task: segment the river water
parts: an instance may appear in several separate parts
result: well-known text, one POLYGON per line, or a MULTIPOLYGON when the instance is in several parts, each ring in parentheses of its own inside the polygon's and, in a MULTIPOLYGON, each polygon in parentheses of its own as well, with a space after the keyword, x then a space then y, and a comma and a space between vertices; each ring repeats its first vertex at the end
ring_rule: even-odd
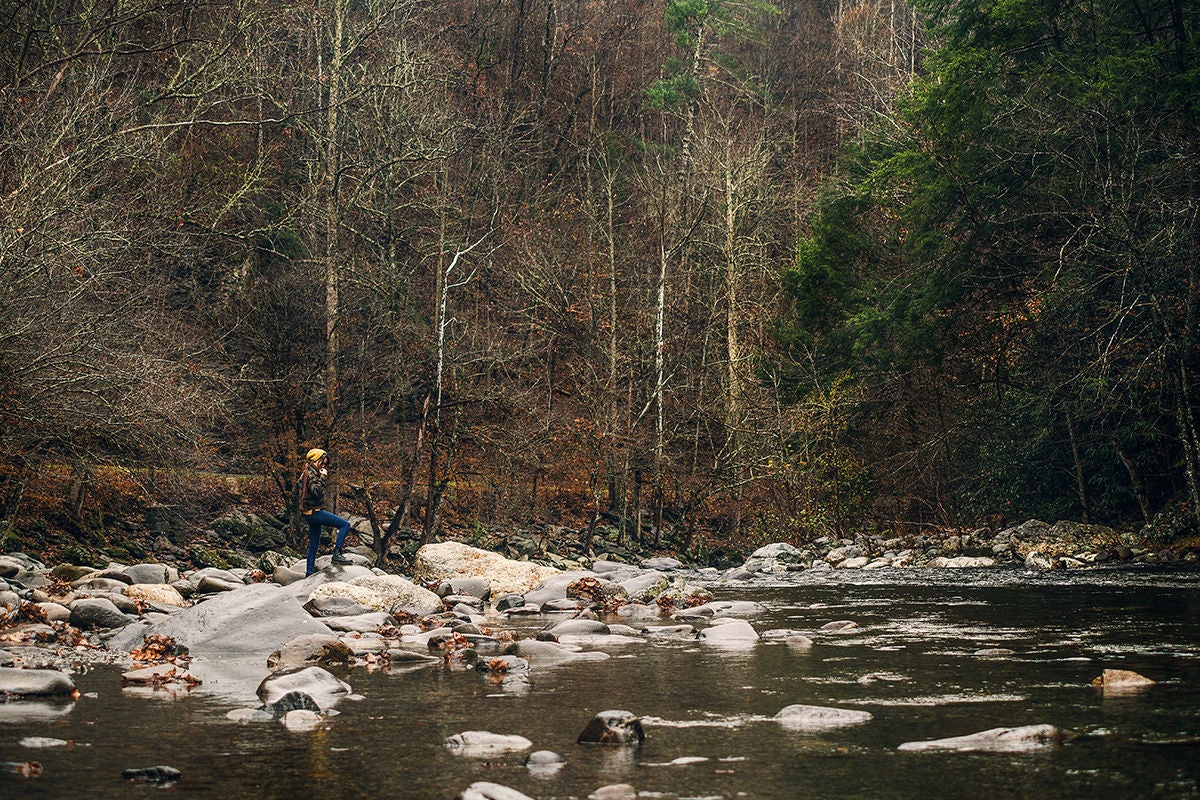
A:
MULTIPOLYGON (((236 723, 226 713, 251 704, 245 685, 216 682, 183 695, 120 688, 120 670, 104 666, 75 676, 83 696, 73 703, 0 703, 0 762, 40 761, 45 773, 34 780, 0 774, 0 798, 204 797, 209 798, 452 798, 476 780, 503 784, 540 800, 586 797, 607 784, 628 783, 646 798, 1200 798, 1200 572, 1134 569, 1044 573, 993 569, 799 573, 764 582, 711 586, 717 599, 754 599, 767 609, 749 620, 759 632, 785 628, 806 632, 815 642, 808 650, 765 639, 748 648, 722 649, 685 639, 604 645, 610 659, 534 669, 528 686, 504 687, 475 672, 432 667, 370 671, 360 666, 344 676, 362 699, 346 700, 318 730, 291 733, 277 722, 236 723), (1079 734, 1062 745, 1031 753, 907 752, 899 744, 1041 722, 1079 734), (470 729, 518 735, 562 755, 568 763, 553 775, 531 774, 521 752, 474 759, 443 747, 445 737, 470 729), (647 740, 637 748, 577 745, 575 739, 594 712, 623 708, 643 717, 647 740), (800 703, 870 711, 867 724, 827 731, 790 730, 772 718, 781 708, 800 703), (1114 695, 1090 686, 1105 668, 1131 669, 1159 682, 1141 691, 1114 695), (122 781, 122 769, 163 764, 182 770, 184 779, 166 789, 122 781), (823 624, 850 619, 860 626, 846 634, 824 633, 823 624), (70 746, 30 747, 26 736, 73 741, 70 746), (998 648, 1012 654, 980 655, 998 648)), ((531 617, 517 622, 528 636, 548 619, 531 617)))

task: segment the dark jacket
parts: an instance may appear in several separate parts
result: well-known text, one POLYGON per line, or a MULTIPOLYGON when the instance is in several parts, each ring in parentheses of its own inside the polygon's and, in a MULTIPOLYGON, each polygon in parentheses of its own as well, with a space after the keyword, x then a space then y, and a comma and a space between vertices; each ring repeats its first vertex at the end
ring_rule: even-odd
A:
POLYGON ((301 476, 300 497, 300 507, 303 512, 308 512, 323 509, 325 490, 328 479, 327 475, 322 475, 320 470, 312 466, 306 466, 301 476))

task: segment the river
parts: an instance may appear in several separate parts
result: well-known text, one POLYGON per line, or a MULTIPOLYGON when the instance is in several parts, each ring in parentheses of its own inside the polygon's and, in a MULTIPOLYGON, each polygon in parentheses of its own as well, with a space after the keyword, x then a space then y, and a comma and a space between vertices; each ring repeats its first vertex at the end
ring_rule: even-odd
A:
MULTIPOLYGON (((101 666, 74 676, 83 695, 75 703, 0 703, 0 761, 42 763, 40 779, 0 775, 0 797, 51 798, 199 797, 218 798, 452 798, 476 780, 503 784, 538 799, 585 798, 604 784, 628 783, 646 798, 1199 798, 1200 792, 1200 575, 1195 570, 1121 569, 1042 573, 1019 570, 896 570, 795 573, 760 582, 711 586, 717 599, 754 599, 767 611, 749 619, 759 632, 785 628, 806 632, 815 642, 807 649, 765 639, 748 648, 722 649, 685 639, 607 645, 611 659, 534 669, 527 687, 505 688, 472 671, 453 671, 440 666, 372 671, 356 667, 345 676, 361 699, 345 700, 318 731, 290 732, 277 722, 235 723, 225 714, 250 703, 213 685, 183 695, 121 688, 118 669, 101 666), (896 749, 902 743, 1045 722, 1079 734, 1062 745, 1031 753, 906 752, 896 749), (547 776, 529 772, 520 752, 481 759, 457 755, 442 745, 445 737, 470 729, 520 735, 566 758, 566 766, 547 776), (577 745, 575 739, 594 712, 623 708, 643 717, 647 740, 637 748, 577 745), (771 718, 783 707, 799 703, 863 710, 874 716, 867 724, 821 732, 792 731, 771 718), (1106 668, 1134 670, 1159 682, 1133 694, 1104 693, 1090 684, 1106 668), (163 764, 182 770, 183 779, 166 790, 122 781, 122 769, 163 764), (823 624, 850 619, 860 627, 841 634, 821 632, 823 624), (73 741, 69 746, 29 747, 26 736, 73 741)), ((516 623, 527 636, 548 621, 527 617, 516 623)))

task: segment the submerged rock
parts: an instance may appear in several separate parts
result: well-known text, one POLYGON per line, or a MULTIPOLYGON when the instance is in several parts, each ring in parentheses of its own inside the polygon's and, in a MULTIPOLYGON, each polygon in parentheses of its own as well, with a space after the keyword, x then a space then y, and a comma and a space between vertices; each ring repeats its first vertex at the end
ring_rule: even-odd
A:
POLYGON ((534 800, 528 796, 514 789, 495 783, 480 781, 472 784, 458 795, 458 800, 534 800))
POLYGON ((527 738, 517 735, 498 734, 487 731, 466 731, 446 738, 443 743, 446 748, 459 755, 470 757, 485 757, 506 752, 518 752, 532 747, 532 742, 527 738))
POLYGON ((1093 686, 1109 692, 1137 691, 1156 684, 1157 682, 1133 671, 1116 669, 1105 669, 1102 674, 1092 681, 1093 686))
POLYGON ((168 785, 179 781, 182 777, 181 771, 173 767, 160 765, 146 768, 134 768, 123 770, 122 776, 125 780, 137 783, 145 783, 157 785, 168 785))
POLYGON ((594 716, 577 738, 578 743, 612 744, 616 745, 639 744, 646 738, 639 718, 628 711, 620 710, 609 710, 600 712, 594 716))
POLYGON ((774 719, 786 728, 797 730, 820 730, 861 725, 873 719, 873 715, 867 711, 799 704, 785 707, 775 715, 774 719))
POLYGON ((897 748, 903 751, 1015 752, 1025 752, 1049 748, 1061 744, 1066 737, 1065 731, 1047 723, 1016 727, 1000 727, 962 736, 935 740, 906 742, 897 748))

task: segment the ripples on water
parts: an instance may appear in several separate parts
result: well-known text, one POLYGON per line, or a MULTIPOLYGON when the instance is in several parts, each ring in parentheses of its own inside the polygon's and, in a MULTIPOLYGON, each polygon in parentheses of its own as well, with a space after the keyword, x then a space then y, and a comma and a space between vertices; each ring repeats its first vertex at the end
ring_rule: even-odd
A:
MULTIPOLYGON (((608 645, 609 660, 535 668, 527 688, 511 691, 473 672, 451 672, 440 667, 375 673, 359 667, 346 676, 358 695, 317 731, 290 733, 277 723, 233 724, 224 714, 252 702, 242 683, 207 685, 184 697, 120 689, 119 670, 101 668, 76 677, 84 696, 73 704, 0 704, 0 761, 41 761, 46 773, 39 780, 0 776, 0 798, 125 797, 163 790, 173 796, 224 798, 453 798, 474 780, 505 784, 541 800, 586 796, 605 784, 630 783, 647 798, 1200 798, 1200 593, 1197 572, 1159 569, 1042 573, 993 569, 796 573, 745 584, 711 586, 718 599, 758 599, 767 610, 751 620, 757 630, 793 629, 814 639, 810 649, 768 639, 744 649, 717 649, 686 638, 608 645), (1037 722, 1054 724, 1082 735, 1060 747, 1029 754, 897 752, 899 744, 1037 722), (464 759, 441 746, 445 737, 468 729, 520 735, 567 758, 561 771, 533 774, 522 765, 523 753, 464 759), (615 707, 642 715, 648 738, 638 749, 577 746, 574 738, 594 713, 615 707), (864 725, 823 731, 791 730, 772 719, 781 708, 798 703, 871 711, 873 719, 864 725), (1106 695, 1089 684, 1105 668, 1132 669, 1160 682, 1139 693, 1106 695), (160 764, 182 769, 185 780, 168 789, 132 786, 120 780, 122 769, 160 764), (822 633, 821 626, 842 619, 859 623, 846 633, 822 633), (27 736, 73 741, 74 745, 29 747, 27 736)), ((545 618, 516 621, 525 636, 547 622, 545 618)))

